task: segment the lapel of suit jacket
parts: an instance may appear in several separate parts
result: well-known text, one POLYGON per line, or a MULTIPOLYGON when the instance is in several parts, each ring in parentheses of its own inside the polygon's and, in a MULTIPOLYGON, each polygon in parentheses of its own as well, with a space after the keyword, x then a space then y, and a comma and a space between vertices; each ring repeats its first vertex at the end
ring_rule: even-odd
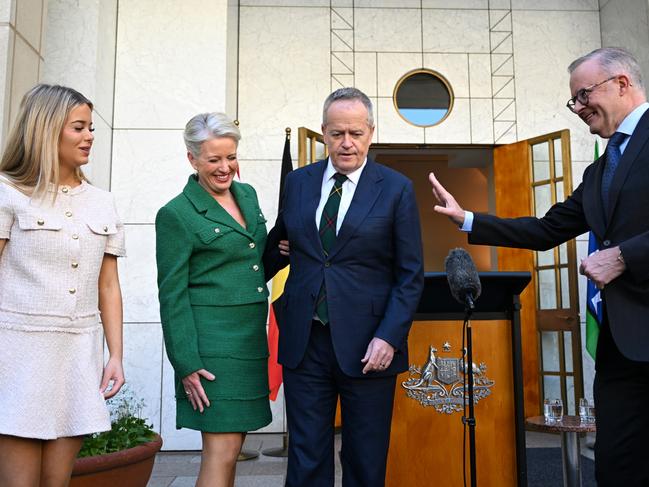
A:
POLYGON ((243 184, 233 181, 230 189, 237 203, 246 223, 246 228, 244 229, 235 221, 240 232, 242 230, 254 236, 257 228, 260 215, 257 213, 254 199, 250 193, 243 191, 243 184))
POLYGON ((366 166, 363 171, 360 178, 352 200, 341 227, 335 242, 329 254, 329 258, 333 258, 340 250, 363 222, 370 210, 374 205, 382 190, 380 183, 383 179, 381 175, 377 170, 376 163, 368 158, 366 166))
POLYGON ((256 227, 257 223, 256 215, 254 215, 254 205, 252 205, 248 198, 244 196, 239 188, 234 189, 239 183, 233 181, 231 189, 248 226, 248 231, 242 227, 210 194, 201 187, 194 176, 190 176, 188 182, 183 190, 183 194, 187 197, 194 206, 198 212, 204 214, 205 218, 220 224, 225 225, 242 234, 249 236, 248 232, 253 230, 252 225, 256 227))
POLYGON ((302 204, 301 213, 303 225, 307 238, 309 238, 314 248, 318 250, 319 255, 323 255, 323 250, 315 217, 317 208, 321 198, 322 180, 328 161, 329 160, 325 159, 309 165, 304 168, 305 176, 302 181, 300 197, 299 202, 302 204))
POLYGON ((611 183, 609 199, 609 210, 606 225, 609 226, 622 187, 632 167, 645 146, 649 137, 649 109, 643 115, 631 136, 617 168, 611 183))

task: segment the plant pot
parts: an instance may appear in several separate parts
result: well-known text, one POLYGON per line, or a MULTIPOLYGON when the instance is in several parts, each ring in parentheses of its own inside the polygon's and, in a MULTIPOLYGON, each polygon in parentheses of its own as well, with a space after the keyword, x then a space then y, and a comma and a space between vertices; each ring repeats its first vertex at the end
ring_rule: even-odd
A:
POLYGON ((156 453, 162 448, 162 438, 157 434, 152 441, 122 451, 101 455, 76 459, 69 487, 146 487, 152 471, 156 453))

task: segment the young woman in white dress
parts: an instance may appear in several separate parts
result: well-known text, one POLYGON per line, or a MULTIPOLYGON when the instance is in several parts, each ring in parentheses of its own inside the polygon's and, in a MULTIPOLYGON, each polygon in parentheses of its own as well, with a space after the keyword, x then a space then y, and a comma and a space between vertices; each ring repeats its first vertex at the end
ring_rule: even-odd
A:
POLYGON ((8 137, 0 165, 0 486, 61 487, 68 485, 74 460, 81 446, 83 435, 111 429, 105 399, 117 393, 124 382, 122 363, 122 301, 117 268, 117 257, 124 255, 124 231, 116 213, 112 195, 89 184, 80 168, 87 163, 93 142, 92 103, 75 90, 61 86, 37 85, 25 95, 14 127, 8 137), (103 347, 104 335, 110 352, 104 366, 103 347))

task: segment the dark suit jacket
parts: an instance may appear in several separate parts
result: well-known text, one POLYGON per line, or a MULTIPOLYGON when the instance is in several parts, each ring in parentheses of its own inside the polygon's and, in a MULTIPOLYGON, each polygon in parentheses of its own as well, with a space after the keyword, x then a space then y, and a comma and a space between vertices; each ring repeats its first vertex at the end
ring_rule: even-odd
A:
POLYGON ((325 258, 315 220, 315 214, 320 198, 322 180, 327 161, 321 161, 291 172, 286 179, 282 208, 275 227, 270 233, 268 247, 272 252, 278 239, 287 238, 290 242, 290 272, 285 287, 279 318, 280 331, 279 362, 289 368, 296 368, 302 360, 308 343, 317 298, 323 279, 326 283, 332 340, 337 360, 342 370, 350 376, 362 377, 362 359, 372 338, 379 337, 398 349, 390 366, 383 372, 374 375, 391 375, 407 370, 407 337, 423 286, 422 248, 418 210, 411 181, 402 175, 368 159, 330 255, 325 258))
POLYGON ((529 217, 514 219, 502 219, 489 215, 475 215, 473 230, 468 237, 470 243, 529 248, 536 250, 546 250, 590 230, 594 233, 602 249, 619 246, 625 259, 627 270, 603 289, 603 297, 612 335, 620 351, 629 359, 649 362, 649 110, 643 115, 629 141, 615 174, 611 185, 608 217, 606 217, 601 198, 601 181, 606 156, 601 157, 585 170, 582 182, 566 201, 555 205, 540 219, 529 217))

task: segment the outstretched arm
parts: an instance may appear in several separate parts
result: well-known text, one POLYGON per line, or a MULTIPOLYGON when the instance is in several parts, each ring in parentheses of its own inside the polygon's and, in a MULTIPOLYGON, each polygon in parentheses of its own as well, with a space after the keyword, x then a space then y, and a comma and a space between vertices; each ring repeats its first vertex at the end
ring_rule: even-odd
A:
POLYGON ((436 178, 432 171, 429 175, 429 180, 432 187, 432 192, 439 204, 434 206, 434 211, 447 216, 457 225, 461 227, 464 223, 465 217, 465 212, 450 193, 446 190, 436 178))

